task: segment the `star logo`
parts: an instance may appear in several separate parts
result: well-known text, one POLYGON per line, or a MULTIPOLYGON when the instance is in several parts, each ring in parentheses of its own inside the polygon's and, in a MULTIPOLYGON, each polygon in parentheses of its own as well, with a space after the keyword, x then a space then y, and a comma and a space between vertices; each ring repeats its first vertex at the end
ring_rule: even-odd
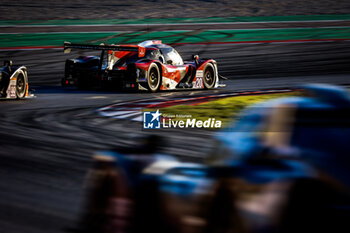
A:
POLYGON ((143 115, 143 128, 146 129, 160 129, 161 127, 161 117, 160 119, 161 114, 158 109, 156 112, 144 112, 143 115))
POLYGON ((159 108, 155 113, 151 113, 151 114, 153 117, 151 121, 152 122, 157 119, 161 116, 161 113, 159 113, 159 108))

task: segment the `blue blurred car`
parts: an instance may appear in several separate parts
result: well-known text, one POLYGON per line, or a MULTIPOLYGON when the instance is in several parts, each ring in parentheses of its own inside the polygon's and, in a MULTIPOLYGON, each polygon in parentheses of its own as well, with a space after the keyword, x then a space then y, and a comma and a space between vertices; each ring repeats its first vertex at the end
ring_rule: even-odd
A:
POLYGON ((108 232, 106 228, 121 232, 139 232, 143 231, 164 232, 350 232, 347 222, 350 216, 350 160, 349 153, 350 123, 350 101, 347 89, 340 87, 317 84, 301 86, 302 96, 277 99, 252 106, 245 110, 234 124, 218 134, 212 152, 205 156, 205 162, 201 164, 181 162, 171 156, 155 155, 154 150, 159 138, 150 138, 147 148, 134 148, 124 151, 104 152, 95 157, 97 166, 92 171, 88 205, 84 221, 90 230, 96 224, 95 231, 108 232))

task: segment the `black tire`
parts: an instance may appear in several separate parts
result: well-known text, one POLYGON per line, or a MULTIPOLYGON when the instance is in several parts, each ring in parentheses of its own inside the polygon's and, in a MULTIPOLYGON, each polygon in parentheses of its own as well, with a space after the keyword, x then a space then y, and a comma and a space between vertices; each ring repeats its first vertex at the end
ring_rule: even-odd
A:
POLYGON ((287 204, 284 210, 281 214, 281 220, 279 228, 279 232, 284 233, 292 233, 300 231, 305 232, 349 232, 350 228, 348 222, 350 215, 350 211, 346 208, 341 208, 349 205, 349 198, 348 193, 339 192, 339 190, 321 181, 306 178, 297 180, 291 188, 287 204))
POLYGON ((16 93, 17 99, 22 99, 26 96, 27 88, 27 83, 26 78, 25 78, 23 73, 21 73, 17 76, 16 87, 16 93))
POLYGON ((207 223, 206 227, 204 231, 206 233, 218 233, 239 232, 243 232, 243 227, 242 222, 237 213, 234 206, 234 202, 235 198, 233 193, 231 192, 230 188, 226 182, 222 182, 217 189, 214 197, 209 207, 207 217, 206 216, 207 223))
POLYGON ((153 63, 150 67, 147 79, 147 87, 150 92, 155 92, 159 90, 161 85, 161 77, 159 69, 157 65, 153 63))
POLYGON ((214 87, 216 82, 216 78, 214 66, 210 63, 208 63, 204 71, 204 73, 203 80, 205 89, 210 89, 214 87))

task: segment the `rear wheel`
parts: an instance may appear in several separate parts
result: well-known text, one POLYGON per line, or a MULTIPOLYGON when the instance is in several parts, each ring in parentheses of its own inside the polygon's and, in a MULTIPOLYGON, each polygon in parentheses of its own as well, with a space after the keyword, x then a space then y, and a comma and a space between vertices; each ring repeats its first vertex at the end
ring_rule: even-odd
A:
POLYGON ((204 232, 207 233, 220 233, 239 232, 243 232, 243 227, 240 222, 242 222, 237 213, 235 209, 234 202, 235 204, 234 195, 229 186, 229 184, 224 181, 219 184, 214 197, 209 207, 207 217, 207 223, 206 228, 204 232))
POLYGON ((27 83, 25 78, 23 74, 21 73, 20 73, 17 78, 16 87, 16 94, 18 99, 23 99, 25 97, 27 89, 27 83))
POLYGON ((204 85, 205 89, 210 89, 214 87, 215 85, 216 80, 214 67, 210 62, 206 67, 204 73, 204 85))
POLYGON ((161 83, 161 78, 159 69, 157 65, 156 64, 152 64, 150 67, 148 76, 147 81, 148 90, 152 92, 157 92, 155 91, 159 90, 161 83))
POLYGON ((350 213, 349 209, 344 207, 349 206, 349 198, 348 194, 341 191, 321 181, 310 179, 300 179, 295 181, 294 185, 291 188, 287 204, 284 210, 281 214, 281 219, 279 228, 279 232, 284 233, 292 233, 300 231, 307 232, 349 232, 349 228, 348 221, 350 213))

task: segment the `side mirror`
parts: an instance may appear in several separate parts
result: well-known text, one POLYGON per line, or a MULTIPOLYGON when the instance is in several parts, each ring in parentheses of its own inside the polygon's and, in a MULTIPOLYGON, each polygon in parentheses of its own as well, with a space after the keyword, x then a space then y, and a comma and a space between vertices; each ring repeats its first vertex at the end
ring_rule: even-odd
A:
POLYGON ((199 61, 198 63, 199 59, 199 55, 192 55, 192 60, 194 60, 196 64, 197 68, 199 65, 199 61))
POLYGON ((172 60, 169 60, 168 59, 167 64, 172 65, 173 64, 172 60))
POLYGON ((6 66, 7 67, 12 66, 12 60, 5 60, 4 62, 4 66, 6 66))

